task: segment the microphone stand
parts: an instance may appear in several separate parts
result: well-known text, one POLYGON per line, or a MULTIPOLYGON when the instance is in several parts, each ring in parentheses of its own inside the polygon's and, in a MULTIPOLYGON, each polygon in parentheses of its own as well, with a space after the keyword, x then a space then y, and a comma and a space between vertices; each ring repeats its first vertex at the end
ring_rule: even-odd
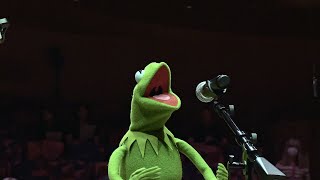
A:
POLYGON ((242 162, 233 162, 233 155, 229 155, 229 159, 227 169, 228 167, 229 177, 230 179, 230 170, 237 169, 242 169, 245 176, 247 180, 251 178, 251 166, 257 172, 259 179, 266 180, 281 180, 286 179, 286 176, 266 159, 258 154, 257 150, 253 143, 256 139, 256 135, 254 134, 250 137, 243 131, 239 129, 232 119, 230 109, 228 109, 222 104, 217 100, 213 100, 213 107, 215 111, 227 124, 235 136, 238 145, 242 147, 243 151, 242 162))
POLYGON ((319 102, 318 87, 318 74, 316 70, 316 64, 313 64, 313 76, 312 80, 313 92, 313 97, 315 102, 319 102))

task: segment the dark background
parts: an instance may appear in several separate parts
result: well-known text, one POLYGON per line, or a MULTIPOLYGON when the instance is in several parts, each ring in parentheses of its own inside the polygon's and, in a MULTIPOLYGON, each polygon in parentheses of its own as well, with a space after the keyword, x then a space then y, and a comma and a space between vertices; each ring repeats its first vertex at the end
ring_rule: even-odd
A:
POLYGON ((194 95, 196 85, 203 80, 209 79, 220 73, 225 73, 231 76, 231 86, 224 101, 236 105, 236 122, 242 129, 259 133, 267 150, 266 155, 275 163, 280 155, 274 155, 282 140, 293 134, 305 140, 306 149, 310 152, 311 165, 313 180, 320 177, 316 173, 319 148, 318 141, 319 135, 319 103, 312 97, 312 67, 315 63, 320 70, 319 32, 320 28, 320 3, 314 0, 304 1, 300 0, 292 1, 237 1, 233 0, 223 1, 114 1, 92 0, 66 1, 58 0, 54 1, 38 0, 32 1, 0 0, 0 15, 9 19, 11 25, 7 33, 7 39, 0 49, 0 97, 3 117, 9 108, 18 104, 28 104, 29 108, 47 104, 59 107, 61 112, 70 104, 84 102, 93 105, 96 120, 107 124, 109 128, 119 125, 125 127, 129 125, 129 114, 132 91, 135 84, 134 73, 152 61, 166 61, 172 70, 172 89, 182 99, 182 107, 174 116, 177 120, 168 124, 171 129, 176 129, 195 122, 199 113, 204 106, 194 95))

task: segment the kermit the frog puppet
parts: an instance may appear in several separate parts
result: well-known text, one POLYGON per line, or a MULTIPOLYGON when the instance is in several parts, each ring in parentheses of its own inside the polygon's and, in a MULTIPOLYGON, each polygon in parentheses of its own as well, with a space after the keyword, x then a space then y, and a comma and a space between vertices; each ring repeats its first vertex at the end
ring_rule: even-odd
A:
POLYGON ((218 163, 217 178, 211 169, 196 150, 186 142, 177 138, 169 131, 165 125, 172 113, 180 108, 181 102, 178 96, 171 91, 171 74, 169 66, 165 62, 157 63, 153 62, 146 66, 144 70, 138 71, 135 76, 137 83, 133 91, 130 117, 131 123, 128 131, 121 140, 120 145, 110 156, 108 168, 109 180, 127 180, 150 179, 173 180, 182 180, 182 165, 180 157, 180 152, 184 154, 197 168, 206 180, 228 180, 228 174, 223 164, 218 163))

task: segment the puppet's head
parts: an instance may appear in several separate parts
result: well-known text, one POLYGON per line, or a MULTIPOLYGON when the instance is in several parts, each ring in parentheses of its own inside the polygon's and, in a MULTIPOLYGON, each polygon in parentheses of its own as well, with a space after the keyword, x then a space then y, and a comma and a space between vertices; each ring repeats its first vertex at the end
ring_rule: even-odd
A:
POLYGON ((153 62, 148 65, 142 70, 138 71, 135 76, 137 83, 134 89, 132 98, 131 107, 131 112, 130 117, 131 121, 130 130, 135 131, 154 131, 163 128, 165 124, 170 117, 172 113, 180 108, 181 102, 178 96, 172 92, 171 87, 171 74, 169 66, 165 62, 157 63, 153 62))

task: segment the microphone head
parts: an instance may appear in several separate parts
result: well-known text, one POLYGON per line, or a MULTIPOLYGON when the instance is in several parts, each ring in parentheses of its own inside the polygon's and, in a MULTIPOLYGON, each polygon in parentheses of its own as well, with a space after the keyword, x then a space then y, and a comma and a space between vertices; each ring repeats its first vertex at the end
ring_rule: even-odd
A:
POLYGON ((229 76, 225 75, 219 75, 217 78, 216 83, 218 87, 218 88, 223 89, 227 88, 230 83, 230 79, 229 76))
POLYGON ((230 83, 230 79, 229 76, 225 75, 219 75, 214 78, 215 79, 209 80, 208 80, 206 85, 210 91, 211 92, 213 92, 216 96, 220 96, 226 93, 228 87, 230 83))
POLYGON ((199 83, 196 88, 196 95, 197 97, 201 102, 208 103, 214 100, 214 97, 208 96, 203 95, 206 94, 203 92, 207 90, 208 92, 208 88, 204 86, 206 86, 206 81, 202 81, 204 82, 199 83))
POLYGON ((214 78, 215 79, 204 81, 198 84, 196 88, 196 95, 198 99, 202 102, 208 103, 212 101, 225 93, 230 83, 230 79, 229 76, 225 75, 219 75, 214 78))

